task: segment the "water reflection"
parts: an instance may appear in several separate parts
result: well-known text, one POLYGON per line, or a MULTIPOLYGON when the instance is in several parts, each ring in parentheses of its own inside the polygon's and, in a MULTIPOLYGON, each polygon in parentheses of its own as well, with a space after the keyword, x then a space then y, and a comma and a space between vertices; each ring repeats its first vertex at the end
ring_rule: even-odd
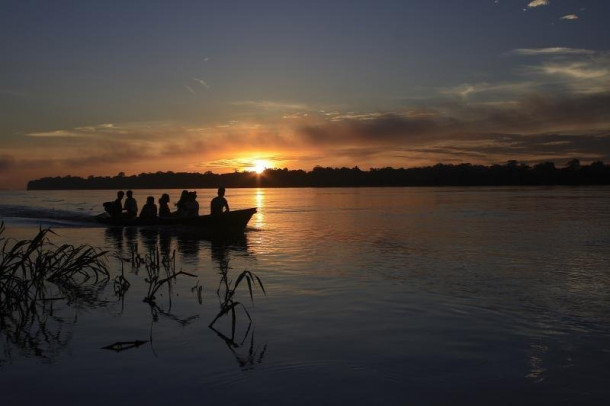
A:
POLYGON ((262 281, 252 272, 241 269, 234 273, 230 265, 232 258, 249 256, 247 234, 236 235, 230 238, 209 240, 192 234, 157 228, 105 228, 104 235, 106 245, 112 247, 110 257, 114 270, 108 279, 94 283, 65 286, 58 284, 57 300, 44 301, 33 307, 33 312, 0 319, 0 328, 4 341, 3 349, 4 357, 0 356, 0 365, 13 363, 13 353, 30 357, 53 359, 67 347, 72 337, 72 329, 77 323, 78 309, 100 309, 106 307, 119 311, 113 316, 123 316, 135 311, 142 315, 148 334, 125 337, 123 327, 112 329, 109 340, 101 348, 118 352, 149 348, 156 357, 155 336, 164 335, 175 328, 163 324, 164 319, 174 326, 187 327, 195 325, 203 316, 197 305, 211 306, 220 310, 215 319, 204 320, 214 333, 210 337, 218 337, 225 343, 240 368, 251 368, 263 362, 268 344, 256 344, 255 323, 248 300, 264 291, 262 281), (199 252, 208 250, 216 275, 197 270, 206 283, 205 289, 216 294, 204 300, 204 287, 194 275, 182 270, 183 261, 176 261, 178 252, 183 259, 191 260, 191 266, 202 260, 199 252), (175 283, 178 277, 181 285, 180 291, 175 283), (195 296, 183 295, 190 290, 195 296), (219 278, 210 283, 210 276, 219 278))
MULTIPOLYGON (((250 295, 252 299, 257 287, 264 292, 262 281, 255 275, 246 269, 237 275, 232 275, 231 258, 235 255, 248 255, 248 239, 245 233, 234 235, 220 239, 210 239, 185 230, 176 230, 160 228, 126 228, 122 229, 107 229, 105 235, 107 243, 119 251, 119 257, 132 259, 132 274, 138 274, 141 267, 147 271, 145 280, 149 285, 149 294, 145 300, 149 305, 150 324, 148 341, 155 355, 154 338, 155 325, 163 319, 172 321, 185 328, 200 318, 198 314, 179 316, 172 309, 172 301, 176 272, 174 251, 175 249, 186 263, 197 264, 202 247, 209 246, 211 261, 216 268, 219 280, 215 291, 218 302, 219 312, 208 327, 223 341, 234 356, 239 366, 243 368, 250 368, 262 362, 268 344, 258 346, 255 341, 254 322, 247 306, 247 301, 235 299, 239 286, 239 295, 250 295), (150 293, 152 289, 165 292, 163 303, 155 299, 154 295, 150 293), (157 286, 160 282, 164 282, 164 287, 157 286)), ((198 279, 190 289, 195 294, 200 305, 204 303, 203 287, 198 279)))
POLYGON ((48 361, 52 361, 67 347, 72 337, 71 327, 78 321, 75 313, 70 316, 63 315, 59 312, 51 310, 53 304, 47 304, 41 308, 34 308, 33 312, 22 318, 3 318, 0 322, 0 328, 3 337, 2 352, 0 356, 0 366, 12 363, 14 359, 16 350, 19 356, 43 358, 48 361))
POLYGON ((255 202, 256 206, 259 210, 258 209, 257 214, 255 217, 255 224, 256 228, 260 229, 264 227, 265 223, 265 219, 264 210, 262 210, 265 206, 265 189, 257 188, 255 195, 255 202))
POLYGON ((120 256, 124 258, 129 258, 135 253, 148 253, 158 248, 162 256, 170 256, 172 249, 172 242, 175 242, 175 248, 185 261, 191 263, 196 263, 200 253, 200 242, 208 239, 189 231, 173 230, 164 228, 128 227, 121 228, 115 227, 110 227, 105 230, 105 240, 108 245, 117 251, 120 256))
POLYGON ((264 294, 264 287, 259 277, 248 271, 241 272, 234 283, 230 277, 229 272, 232 268, 229 266, 231 250, 239 250, 248 248, 245 238, 234 241, 213 241, 211 247, 212 260, 218 265, 219 283, 216 292, 219 305, 219 312, 209 327, 225 344, 234 357, 240 368, 250 369, 263 362, 264 355, 267 349, 267 342, 259 348, 256 344, 252 317, 246 306, 242 303, 234 300, 236 291, 242 281, 246 281, 251 299, 254 297, 252 287, 258 283, 264 294), (230 318, 230 328, 225 324, 222 328, 215 323, 223 318, 230 318), (240 307, 246 317, 240 316, 238 312, 240 307))
POLYGON ((46 286, 36 298, 31 299, 26 296, 21 305, 5 312, 0 312, 0 333, 5 338, 2 342, 2 355, 0 355, 0 366, 12 363, 15 349, 20 356, 41 358, 52 362, 70 342, 72 338, 72 328, 77 323, 78 317, 77 310, 83 308, 98 308, 107 306, 109 302, 100 297, 107 286, 108 278, 95 281, 87 281, 83 283, 58 281, 54 283, 56 290, 46 286))
POLYGON ((120 352, 131 349, 140 347, 140 346, 145 344, 149 341, 141 340, 133 340, 135 341, 120 342, 116 342, 112 344, 102 347, 102 349, 111 350, 116 352, 120 352))

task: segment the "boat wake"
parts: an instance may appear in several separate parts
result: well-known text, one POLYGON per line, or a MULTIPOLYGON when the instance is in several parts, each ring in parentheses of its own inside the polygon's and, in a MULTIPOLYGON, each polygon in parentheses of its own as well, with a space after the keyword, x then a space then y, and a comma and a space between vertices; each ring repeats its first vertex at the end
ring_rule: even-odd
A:
POLYGON ((30 225, 35 224, 44 227, 93 227, 97 226, 91 214, 80 211, 75 211, 16 205, 4 205, 0 204, 0 220, 10 224, 25 225, 30 225))

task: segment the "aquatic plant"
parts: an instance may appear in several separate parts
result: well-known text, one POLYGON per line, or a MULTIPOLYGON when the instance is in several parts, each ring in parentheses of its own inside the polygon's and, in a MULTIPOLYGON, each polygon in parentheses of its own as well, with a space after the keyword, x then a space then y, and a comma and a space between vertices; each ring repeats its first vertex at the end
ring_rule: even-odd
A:
POLYGON ((139 253, 137 243, 136 245, 135 243, 130 245, 131 263, 134 268, 138 268, 144 263, 144 259, 139 253))
POLYGON ((55 233, 50 229, 41 229, 32 240, 12 240, 4 237, 5 225, 0 221, 0 330, 8 340, 24 350, 33 352, 40 356, 45 351, 40 347, 45 344, 51 349, 64 342, 58 335, 48 331, 48 320, 54 320, 61 324, 64 320, 54 315, 53 303, 61 299, 69 304, 81 301, 88 302, 97 300, 97 295, 105 286, 109 277, 106 261, 106 252, 87 245, 74 246, 69 244, 53 245, 48 236, 55 233))
POLYGON ((114 282, 114 286, 113 284, 115 294, 121 298, 123 298, 125 294, 131 285, 124 275, 124 266, 123 259, 119 255, 115 255, 117 259, 119 259, 121 263, 121 274, 114 277, 114 282))
POLYGON ((193 277, 197 276, 183 271, 176 272, 175 250, 170 256, 160 254, 159 250, 156 248, 143 257, 141 264, 143 264, 147 273, 145 280, 148 284, 148 292, 143 301, 154 305, 155 299, 155 295, 160 288, 167 283, 171 293, 171 281, 181 275, 193 277), (162 269, 164 271, 164 275, 160 274, 162 269))
POLYGON ((197 295, 198 303, 201 305, 203 302, 203 285, 201 285, 199 284, 199 280, 197 280, 196 285, 191 288, 191 292, 196 293, 197 295))
POLYGON ((263 345, 262 350, 259 346, 255 346, 254 330, 250 328, 252 323, 249 323, 248 328, 243 339, 240 343, 235 342, 234 337, 227 337, 226 335, 212 327, 210 327, 217 335, 217 336, 223 340, 234 357, 240 368, 245 369, 249 369, 253 368, 258 364, 262 364, 267 348, 267 344, 263 345), (249 336, 250 340, 246 351, 244 345, 249 336))
POLYGON ((50 284, 63 288, 76 287, 92 279, 95 284, 102 279, 107 280, 109 276, 105 258, 106 252, 87 245, 74 246, 69 244, 58 246, 52 244, 48 238, 48 234, 56 234, 50 229, 41 229, 32 240, 13 241, 2 236, 5 230, 3 221, 0 225, 0 242, 1 246, 0 259, 0 309, 1 315, 16 308, 26 308, 35 304, 40 301, 47 300, 50 284))
POLYGON ((259 277, 250 271, 246 270, 239 274, 234 283, 228 277, 229 266, 227 261, 222 261, 220 265, 220 272, 221 278, 217 292, 220 302, 220 311, 209 325, 212 329, 216 321, 230 312, 232 319, 232 334, 231 339, 234 339, 236 323, 236 308, 241 306, 251 323, 252 319, 245 305, 238 301, 234 301, 234 297, 237 289, 242 281, 246 281, 251 301, 253 304, 253 289, 257 283, 265 295, 266 295, 263 283, 259 277), (221 296, 221 291, 223 292, 221 296))
POLYGON ((135 340, 131 341, 118 341, 112 344, 100 348, 102 349, 111 350, 117 352, 119 352, 139 347, 144 344, 148 342, 147 340, 135 340))

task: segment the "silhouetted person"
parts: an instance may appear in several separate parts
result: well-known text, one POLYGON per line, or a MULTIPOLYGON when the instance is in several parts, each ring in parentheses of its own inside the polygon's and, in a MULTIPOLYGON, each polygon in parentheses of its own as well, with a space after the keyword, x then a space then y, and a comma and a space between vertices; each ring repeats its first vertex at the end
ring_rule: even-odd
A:
POLYGON ((170 196, 166 193, 164 193, 159 200, 159 214, 158 212, 159 217, 169 217, 171 216, 171 212, 169 206, 170 196))
POLYGON ((154 198, 153 196, 148 196, 147 199, 146 204, 143 206, 139 217, 144 220, 156 219, 157 215, 157 207, 155 203, 154 198))
POLYGON ((138 212, 137 202, 136 201, 134 197, 133 199, 133 192, 129 189, 126 194, 127 196, 126 201, 125 199, 124 209, 126 212, 126 216, 129 218, 134 218, 137 216, 138 212))
POLYGON ((179 201, 175 204, 177 208, 177 210, 175 214, 179 216, 186 216, 186 209, 185 205, 188 200, 189 196, 189 192, 187 190, 183 190, 180 197, 179 201))
POLYGON ((123 208, 122 200, 124 196, 124 192, 122 191, 118 191, 117 194, 117 199, 113 201, 110 207, 110 213, 112 217, 117 218, 121 217, 123 208))
POLYGON ((218 196, 212 199, 210 206, 212 215, 218 215, 222 214, 224 209, 226 208, 226 212, 230 212, 229 206, 227 201, 224 197, 225 193, 225 187, 219 187, 217 192, 218 196))
POLYGON ((184 205, 185 212, 185 216, 188 217, 197 217, 199 213, 199 204, 196 199, 197 195, 195 191, 187 193, 187 198, 184 205))

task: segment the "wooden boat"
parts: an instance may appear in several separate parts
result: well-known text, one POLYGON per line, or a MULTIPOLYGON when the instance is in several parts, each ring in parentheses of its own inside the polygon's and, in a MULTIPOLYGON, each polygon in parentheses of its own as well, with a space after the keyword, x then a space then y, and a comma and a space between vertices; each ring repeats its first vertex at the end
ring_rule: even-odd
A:
POLYGON ((251 218, 257 210, 256 208, 247 208, 249 209, 236 210, 227 212, 220 215, 202 215, 195 217, 184 217, 174 216, 143 220, 139 218, 114 218, 107 213, 103 213, 95 216, 95 220, 100 223, 111 226, 123 227, 130 226, 166 226, 187 227, 193 230, 216 234, 227 234, 243 232, 251 218))

